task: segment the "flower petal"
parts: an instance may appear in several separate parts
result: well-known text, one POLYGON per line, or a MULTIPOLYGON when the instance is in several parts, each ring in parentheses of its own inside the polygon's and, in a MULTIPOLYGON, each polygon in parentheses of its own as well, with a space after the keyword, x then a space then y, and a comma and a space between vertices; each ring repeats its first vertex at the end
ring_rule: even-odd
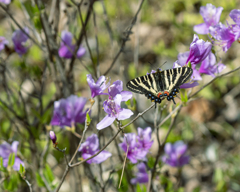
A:
POLYGON ((116 118, 114 117, 112 117, 108 115, 104 117, 105 118, 101 120, 97 125, 97 129, 100 130, 109 126, 113 123, 116 118))
POLYGON ((118 120, 124 120, 130 118, 133 114, 133 112, 129 109, 121 109, 123 110, 119 113, 118 118, 118 120))
POLYGON ((132 98, 132 92, 128 91, 123 91, 120 93, 122 97, 122 101, 127 101, 132 98))
POLYGON ((205 24, 207 23, 200 23, 202 24, 195 25, 193 29, 196 33, 201 34, 208 34, 209 30, 209 27, 205 24))
POLYGON ((13 142, 11 147, 13 152, 16 154, 17 154, 17 150, 19 142, 17 141, 15 141, 13 142))
POLYGON ((106 160, 113 155, 109 152, 107 151, 102 151, 102 152, 92 159, 92 163, 96 163, 97 164, 101 163, 106 160))

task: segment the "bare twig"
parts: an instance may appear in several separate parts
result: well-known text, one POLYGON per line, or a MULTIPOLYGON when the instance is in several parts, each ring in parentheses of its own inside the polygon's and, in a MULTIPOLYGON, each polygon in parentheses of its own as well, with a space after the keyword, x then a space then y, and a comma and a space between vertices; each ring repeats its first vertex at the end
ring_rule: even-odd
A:
POLYGON ((126 43, 129 39, 130 34, 132 34, 132 31, 131 31, 136 22, 137 18, 138 15, 142 7, 144 0, 142 0, 138 9, 130 25, 130 26, 125 33, 126 33, 126 35, 122 40, 121 46, 118 52, 113 60, 113 61, 110 66, 106 71, 104 74, 105 75, 107 75, 114 65, 119 56, 123 51, 126 43))
POLYGON ((27 184, 29 188, 30 192, 32 192, 32 187, 30 183, 26 178, 22 177, 23 179, 27 184))
POLYGON ((50 144, 49 140, 50 140, 47 134, 46 136, 47 144, 45 146, 44 150, 43 150, 41 155, 40 158, 40 169, 39 173, 48 191, 51 191, 51 188, 48 183, 43 173, 44 163, 45 163, 44 158, 45 154, 46 156, 47 151, 49 148, 49 144, 50 144))
MULTIPOLYGON (((74 64, 75 58, 76 60, 76 55, 78 48, 80 45, 82 41, 86 28, 88 22, 92 13, 93 7, 93 5, 96 0, 90 0, 90 3, 88 9, 86 18, 84 23, 83 24, 82 29, 79 35, 79 37, 76 44, 76 48, 75 48, 73 56, 71 60, 69 69, 67 75, 69 78, 73 78, 71 77, 74 64)), ((77 5, 80 7, 81 4, 77 5)))
POLYGON ((88 158, 74 164, 70 165, 70 167, 80 166, 78 165, 82 164, 90 159, 91 159, 99 154, 113 141, 122 130, 123 129, 134 122, 135 121, 141 116, 147 112, 156 105, 154 104, 152 104, 152 105, 141 113, 140 113, 132 120, 127 124, 121 127, 120 128, 116 133, 108 142, 104 147, 95 154, 92 156, 88 158))
POLYGON ((32 40, 35 45, 36 45, 41 49, 43 48, 38 44, 39 43, 35 41, 35 39, 30 36, 21 26, 15 19, 12 15, 13 14, 9 13, 8 9, 1 4, 0 5, 0 6, 9 16, 12 20, 18 27, 27 37, 28 35, 28 38, 32 40))
POLYGON ((123 175, 125 167, 127 157, 129 148, 129 144, 127 144, 127 149, 124 160, 122 171, 119 184, 118 188, 120 188, 123 175))
POLYGON ((201 91, 203 89, 209 85, 217 79, 223 77, 232 73, 240 69, 240 66, 235 69, 221 75, 217 76, 209 82, 204 85, 197 91, 192 94, 189 98, 191 98, 201 91))

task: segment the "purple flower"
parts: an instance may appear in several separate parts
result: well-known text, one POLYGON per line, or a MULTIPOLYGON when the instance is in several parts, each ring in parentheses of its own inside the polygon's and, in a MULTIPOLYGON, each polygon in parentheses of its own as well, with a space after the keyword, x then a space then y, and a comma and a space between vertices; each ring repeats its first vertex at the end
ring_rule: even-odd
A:
POLYGON ((87 99, 82 97, 78 97, 74 95, 72 95, 65 99, 60 99, 59 101, 55 101, 54 104, 54 110, 52 119, 50 124, 52 125, 65 126, 71 126, 76 123, 84 123, 85 121, 87 109, 86 111, 83 111, 85 105, 87 101, 87 99))
POLYGON ((145 128, 147 129, 138 128, 138 134, 137 138, 139 143, 140 143, 142 149, 146 150, 148 151, 151 147, 153 143, 153 139, 152 141, 151 136, 152 131, 150 127, 145 128))
POLYGON ((108 87, 109 87, 110 83, 110 80, 106 85, 106 80, 105 76, 103 76, 99 77, 99 78, 96 83, 95 83, 94 79, 93 79, 91 74, 88 74, 87 77, 87 81, 89 86, 91 90, 91 97, 93 98, 98 95, 108 95, 107 93, 103 93, 104 90, 108 87))
POLYGON ((206 42, 201 39, 196 35, 194 35, 193 41, 190 45, 190 51, 178 54, 178 60, 173 64, 173 68, 186 66, 185 65, 189 62, 191 62, 193 71, 191 78, 192 79, 190 83, 186 83, 180 86, 180 88, 189 88, 197 86, 199 84, 195 81, 201 80, 203 80, 202 79, 199 72, 196 68, 196 64, 200 63, 208 56, 211 51, 211 48, 212 46, 210 42, 206 42))
POLYGON ((187 149, 187 145, 184 144, 183 141, 178 141, 173 144, 167 142, 164 148, 165 154, 162 158, 162 161, 167 164, 173 167, 180 167, 186 164, 188 164, 190 159, 188 155, 186 155, 187 149))
POLYGON ((190 51, 178 54, 178 61, 175 62, 173 67, 175 68, 178 67, 177 65, 183 66, 187 64, 189 62, 191 62, 192 65, 195 65, 202 62, 209 54, 211 51, 212 46, 210 42, 206 42, 201 39, 196 35, 195 34, 192 42, 190 45, 190 51))
POLYGON ((136 141, 137 137, 135 133, 127 133, 126 135, 125 133, 124 141, 121 143, 119 145, 126 154, 127 152, 127 158, 133 163, 137 163, 138 160, 142 160, 146 158, 145 157, 149 151, 142 148, 142 143, 136 141))
POLYGON ((232 34, 233 32, 235 36, 235 40, 239 39, 240 35, 240 11, 239 9, 235 9, 231 11, 229 15, 236 24, 230 25, 228 23, 228 28, 230 28, 232 32, 232 34))
POLYGON ((6 4, 10 4, 11 2, 11 0, 0 0, 0 2, 6 4))
POLYGON ((200 14, 201 14, 204 20, 204 23, 197 25, 194 26, 194 31, 200 34, 205 34, 209 33, 209 28, 210 26, 214 26, 219 23, 220 18, 223 8, 221 7, 216 8, 215 6, 211 4, 207 4, 206 6, 201 6, 200 10, 200 14))
MULTIPOLYGON (((84 159, 86 159, 97 153, 99 150, 99 142, 98 138, 96 134, 92 134, 92 135, 88 137, 84 143, 82 143, 79 149, 82 153, 83 160, 84 159)), ((98 164, 104 161, 110 157, 111 155, 111 153, 107 151, 103 151, 95 157, 87 161, 88 164, 94 163, 98 164)))
POLYGON ((133 112, 129 109, 125 109, 120 106, 122 101, 126 101, 130 99, 132 97, 132 93, 128 91, 122 91, 123 89, 122 81, 118 80, 117 80, 108 88, 108 92, 109 98, 103 102, 104 111, 107 113, 107 116, 103 117, 105 118, 97 124, 97 129, 100 130, 107 127, 112 124, 115 120, 116 119, 120 120, 124 120, 130 118, 133 114, 133 112))
POLYGON ((29 34, 29 30, 26 26, 24 30, 26 32, 24 33, 22 30, 17 30, 13 33, 12 38, 13 44, 14 42, 14 47, 15 51, 20 55, 18 56, 21 56, 26 53, 29 47, 28 42, 27 44, 28 39, 29 39, 27 35, 25 33, 26 33, 29 34))
POLYGON ((191 64, 196 64, 200 63, 207 57, 211 50, 212 46, 210 42, 206 42, 201 39, 196 35, 194 35, 193 41, 190 45, 190 50, 186 63, 191 62, 191 64))
POLYGON ((53 144, 56 144, 57 138, 54 132, 55 131, 50 131, 49 135, 51 140, 52 140, 53 144))
MULTIPOLYGON (((72 44, 72 40, 73 38, 71 33, 67 31, 62 31, 61 35, 61 39, 62 41, 60 47, 58 51, 60 57, 67 58, 67 59, 72 58, 73 55, 75 50, 76 46, 75 44, 72 44)), ((86 50, 82 47, 80 46, 76 54, 77 58, 79 58, 83 56, 85 54, 86 50)))
POLYGON ((17 156, 17 149, 19 142, 17 141, 15 141, 11 144, 13 145, 8 144, 7 142, 3 142, 0 146, 0 157, 4 158, 3 159, 3 166, 6 167, 8 166, 8 159, 10 154, 15 153, 15 161, 13 167, 14 170, 18 171, 20 169, 20 165, 21 163, 24 167, 24 165, 23 161, 17 156))
POLYGON ((5 37, 0 36, 0 51, 4 49, 6 47, 4 46, 8 44, 8 42, 5 38, 5 37))
POLYGON ((235 40, 235 35, 232 30, 231 28, 225 26, 224 24, 220 23, 218 25, 209 28, 210 34, 218 41, 214 42, 221 47, 222 47, 223 51, 225 51, 225 52, 230 48, 232 44, 236 39, 235 40))
POLYGON ((129 181, 133 184, 142 183, 148 183, 148 176, 145 164, 142 162, 137 165, 138 171, 137 175, 136 173, 136 178, 131 179, 131 181, 129 181))
POLYGON ((203 61, 199 70, 200 73, 204 73, 213 76, 211 77, 215 77, 214 73, 220 73, 224 68, 225 70, 226 66, 224 64, 220 63, 216 65, 215 66, 216 62, 216 58, 214 54, 212 53, 210 53, 208 57, 203 61))

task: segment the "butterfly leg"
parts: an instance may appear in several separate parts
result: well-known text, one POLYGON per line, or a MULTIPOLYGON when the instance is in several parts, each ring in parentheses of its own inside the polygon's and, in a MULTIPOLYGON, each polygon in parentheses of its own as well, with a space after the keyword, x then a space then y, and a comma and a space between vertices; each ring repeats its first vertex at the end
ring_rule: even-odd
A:
POLYGON ((175 101, 174 100, 174 96, 172 99, 174 104, 176 105, 175 101))

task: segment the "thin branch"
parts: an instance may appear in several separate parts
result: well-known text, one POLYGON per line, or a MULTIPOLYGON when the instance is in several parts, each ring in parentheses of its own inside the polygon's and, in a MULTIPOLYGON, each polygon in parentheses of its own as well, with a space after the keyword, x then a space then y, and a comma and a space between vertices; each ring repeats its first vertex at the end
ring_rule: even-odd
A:
POLYGON ((121 46, 118 52, 113 60, 113 61, 110 66, 106 71, 104 74, 105 75, 107 75, 114 65, 119 56, 123 51, 126 43, 129 39, 129 37, 132 33, 132 31, 131 31, 137 20, 137 17, 142 7, 144 0, 142 0, 138 9, 130 25, 130 26, 125 33, 126 33, 126 35, 122 40, 121 46))
POLYGON ((199 90, 192 94, 189 98, 191 98, 201 91, 203 89, 209 85, 217 79, 223 77, 232 73, 240 69, 240 66, 235 69, 221 75, 217 76, 209 82, 201 87, 199 90))
POLYGON ((119 184, 118 188, 120 188, 121 184, 124 171, 127 158, 129 148, 129 144, 127 144, 127 149, 124 160, 122 171, 119 184))
MULTIPOLYGON (((90 4, 88 8, 87 15, 84 23, 82 27, 82 29, 79 35, 79 37, 76 44, 76 48, 75 48, 73 56, 71 60, 69 69, 67 75, 69 77, 71 76, 74 64, 74 62, 76 58, 76 54, 79 47, 82 41, 86 28, 88 22, 92 13, 93 7, 93 5, 96 0, 90 0, 90 4)), ((76 5, 80 7, 81 4, 76 5)))
POLYGON ((44 157, 46 154, 49 147, 50 142, 48 141, 50 140, 48 136, 48 134, 46 137, 47 143, 41 154, 40 159, 40 169, 39 173, 46 187, 49 192, 51 191, 51 188, 48 183, 43 173, 43 169, 45 161, 44 162, 44 157))
POLYGON ((132 120, 127 124, 121 127, 120 128, 116 133, 108 142, 104 147, 95 154, 88 158, 74 164, 68 166, 72 167, 79 166, 81 164, 82 164, 90 159, 91 159, 99 154, 111 143, 124 128, 131 124, 135 121, 141 116, 147 112, 156 105, 154 104, 152 104, 152 105, 141 113, 140 113, 132 120))
POLYGON ((32 187, 29 181, 26 179, 22 177, 23 179, 27 184, 29 188, 30 192, 32 192, 32 187))
POLYGON ((28 35, 28 38, 32 40, 34 43, 35 44, 42 50, 42 47, 38 44, 39 43, 35 41, 35 39, 30 36, 21 26, 14 18, 11 13, 10 14, 7 8, 5 8, 1 3, 0 6, 9 16, 18 27, 27 37, 28 35))

